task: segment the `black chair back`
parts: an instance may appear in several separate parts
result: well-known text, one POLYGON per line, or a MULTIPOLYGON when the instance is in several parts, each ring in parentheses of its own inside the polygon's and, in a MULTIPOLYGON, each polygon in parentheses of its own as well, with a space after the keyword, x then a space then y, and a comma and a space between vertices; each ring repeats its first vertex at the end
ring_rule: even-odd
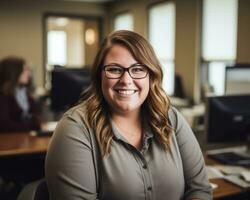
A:
POLYGON ((44 180, 46 179, 43 179, 30 183, 24 187, 22 191, 20 193, 17 200, 49 200, 49 194, 46 181, 44 180))

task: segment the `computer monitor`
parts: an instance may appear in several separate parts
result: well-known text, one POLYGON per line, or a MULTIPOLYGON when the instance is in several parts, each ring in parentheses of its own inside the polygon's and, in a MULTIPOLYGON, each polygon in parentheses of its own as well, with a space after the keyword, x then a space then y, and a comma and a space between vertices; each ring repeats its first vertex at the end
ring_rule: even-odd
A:
POLYGON ((51 73, 51 91, 50 95, 51 99, 51 109, 56 112, 62 112, 64 111, 78 102, 80 95, 90 84, 91 79, 90 70, 89 68, 55 68, 51 73))
POLYGON ((207 142, 209 144, 216 144, 216 149, 211 151, 211 149, 207 152, 208 156, 221 162, 225 164, 234 165, 238 165, 246 167, 250 167, 250 95, 233 95, 229 96, 219 96, 207 97, 206 102, 206 115, 205 120, 206 124, 207 142), (241 144, 239 145, 245 144, 239 148, 240 147, 235 148, 234 146, 241 144), (220 148, 226 146, 231 148, 220 148))
POLYGON ((249 144, 250 130, 250 95, 232 95, 228 96, 213 96, 207 97, 206 102, 206 112, 205 121, 207 140, 207 144, 244 144, 249 144))
POLYGON ((226 68, 225 81, 225 93, 226 95, 241 94, 250 94, 250 64, 239 64, 232 67, 227 66, 226 68))

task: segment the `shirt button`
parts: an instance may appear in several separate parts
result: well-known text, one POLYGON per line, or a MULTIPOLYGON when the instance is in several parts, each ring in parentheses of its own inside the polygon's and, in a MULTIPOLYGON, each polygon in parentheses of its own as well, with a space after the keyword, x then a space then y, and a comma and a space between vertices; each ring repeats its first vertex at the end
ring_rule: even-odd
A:
POLYGON ((145 169, 148 167, 146 166, 148 165, 144 164, 141 166, 145 169))
POLYGON ((150 191, 152 190, 152 187, 150 186, 148 186, 147 190, 150 191))

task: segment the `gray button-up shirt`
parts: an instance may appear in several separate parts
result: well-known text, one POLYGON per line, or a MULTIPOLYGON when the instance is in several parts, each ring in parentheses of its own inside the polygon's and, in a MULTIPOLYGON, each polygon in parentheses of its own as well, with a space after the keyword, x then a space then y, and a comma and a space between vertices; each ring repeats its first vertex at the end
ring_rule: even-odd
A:
POLYGON ((169 111, 170 121, 175 130, 172 135, 171 147, 169 151, 164 151, 157 142, 154 135, 145 122, 144 126, 143 145, 141 152, 127 142, 118 131, 114 123, 111 121, 112 128, 114 134, 111 149, 111 154, 106 157, 101 157, 96 139, 93 130, 86 128, 86 110, 80 105, 67 112, 59 123, 53 136, 46 159, 46 177, 48 184, 51 199, 70 200, 86 199, 115 200, 173 200, 199 198, 205 200, 212 199, 210 186, 206 174, 203 157, 198 144, 190 128, 180 114, 173 108, 169 111))

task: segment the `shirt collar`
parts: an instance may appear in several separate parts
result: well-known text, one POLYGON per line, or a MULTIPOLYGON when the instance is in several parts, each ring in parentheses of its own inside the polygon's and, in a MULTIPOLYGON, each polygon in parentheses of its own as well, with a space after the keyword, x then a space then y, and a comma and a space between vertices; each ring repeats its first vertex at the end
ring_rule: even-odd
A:
MULTIPOLYGON (((113 136, 114 139, 123 141, 127 143, 128 142, 122 135, 119 131, 116 125, 113 120, 109 117, 109 120, 111 124, 112 130, 114 135, 113 136)), ((154 136, 150 128, 148 123, 146 123, 146 122, 143 118, 143 134, 144 134, 143 136, 146 140, 150 138, 154 137, 154 136)))

